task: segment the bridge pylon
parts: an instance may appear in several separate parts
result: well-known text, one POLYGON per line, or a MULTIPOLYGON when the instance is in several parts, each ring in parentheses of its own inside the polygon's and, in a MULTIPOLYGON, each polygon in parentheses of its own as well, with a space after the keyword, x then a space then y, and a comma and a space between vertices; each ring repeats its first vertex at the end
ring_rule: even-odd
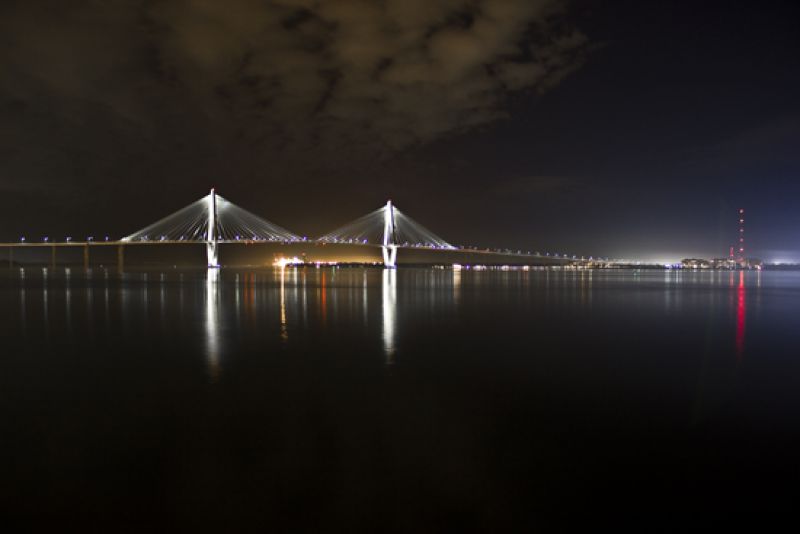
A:
POLYGON ((389 200, 381 207, 317 239, 317 241, 323 243, 371 246, 381 247, 384 266, 391 269, 397 266, 397 251, 402 248, 436 250, 454 250, 454 247, 409 217, 400 210, 389 200))
POLYGON ((384 266, 391 269, 396 268, 397 248, 397 241, 394 208, 391 200, 388 200, 384 210, 384 225, 382 245, 382 251, 384 266))
POLYGON ((212 188, 207 198, 208 205, 207 209, 208 217, 207 234, 206 238, 207 262, 209 268, 219 268, 218 257, 218 244, 217 221, 217 205, 215 189, 212 188))
POLYGON ((257 216, 235 205, 211 189, 208 194, 177 211, 121 239, 120 244, 149 243, 161 243, 165 244, 188 243, 205 244, 207 254, 207 265, 210 269, 219 267, 219 246, 224 243, 252 243, 256 242, 291 243, 305 241, 301 237, 283 228, 257 216))

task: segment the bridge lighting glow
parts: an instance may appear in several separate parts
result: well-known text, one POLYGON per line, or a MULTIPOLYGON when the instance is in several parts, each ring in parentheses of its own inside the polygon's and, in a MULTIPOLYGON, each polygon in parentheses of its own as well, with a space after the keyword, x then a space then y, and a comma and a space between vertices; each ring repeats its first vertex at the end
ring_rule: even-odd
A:
POLYGON ((71 242, 72 239, 71 236, 67 236, 66 238, 66 242, 71 242))
POLYGON ((272 266, 283 268, 287 266, 303 265, 305 262, 300 258, 296 257, 288 258, 284 258, 282 257, 275 260, 272 266))
MULTIPOLYGON (((241 241, 257 243, 266 242, 288 244, 309 241, 307 236, 298 236, 231 203, 211 190, 210 194, 150 225, 121 239, 122 242, 133 241, 147 242, 151 240, 151 236, 161 242, 186 241, 205 243, 214 247, 220 242, 241 241), (252 238, 245 237, 247 231, 252 238)), ((471 245, 453 246, 397 209, 390 201, 384 206, 316 240, 319 244, 334 243, 357 245, 378 245, 384 251, 384 265, 394 267, 398 248, 412 248, 434 250, 472 250, 477 252, 510 255, 542 256, 540 252, 495 248, 481 248, 471 245)), ((567 259, 568 255, 555 252, 553 257, 567 259)), ((89 236, 87 242, 95 239, 89 236)), ((109 235, 104 239, 109 242, 109 235)), ((215 260, 208 264, 216 264, 215 260)))
POLYGON ((20 239, 20 241, 24 243, 26 240, 26 239, 23 235, 20 239))
POLYGON ((302 238, 285 229, 255 215, 235 205, 216 193, 212 192, 183 208, 144 228, 123 238, 122 241, 147 241, 151 235, 165 236, 165 241, 190 241, 202 243, 209 243, 212 236, 216 241, 234 241, 238 235, 240 240, 249 240, 244 235, 252 235, 252 241, 295 242, 302 238))
POLYGON ((89 242, 93 241, 94 237, 92 236, 88 236, 87 239, 88 243, 89 242))
POLYGON ((48 242, 49 241, 49 237, 44 237, 43 240, 44 242, 48 242))

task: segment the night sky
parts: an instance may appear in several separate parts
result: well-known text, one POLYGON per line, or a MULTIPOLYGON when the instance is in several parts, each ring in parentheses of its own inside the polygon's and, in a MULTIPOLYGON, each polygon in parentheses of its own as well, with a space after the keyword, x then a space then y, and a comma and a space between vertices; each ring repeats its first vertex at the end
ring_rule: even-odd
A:
POLYGON ((213 186, 228 199, 302 235, 320 235, 393 199, 402 210, 452 243, 652 260, 724 256, 737 235, 736 208, 747 208, 748 254, 772 261, 800 260, 800 78, 800 2, 682 2, 519 0, 382 0, 282 0, 82 1, 4 0, 0 5, 0 240, 66 235, 125 235, 202 196, 213 186))

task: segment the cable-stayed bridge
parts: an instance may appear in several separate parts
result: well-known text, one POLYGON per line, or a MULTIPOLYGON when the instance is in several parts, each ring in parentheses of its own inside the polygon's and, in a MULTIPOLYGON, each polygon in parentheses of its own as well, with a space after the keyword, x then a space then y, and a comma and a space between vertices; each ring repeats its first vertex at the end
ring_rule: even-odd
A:
POLYGON ((385 266, 392 268, 396 266, 397 248, 416 248, 446 250, 455 250, 457 249, 423 226, 401 212, 389 200, 386 205, 358 219, 319 238, 318 242, 363 245, 377 244, 381 247, 385 266))
POLYGON ((249 212, 223 198, 212 189, 208 195, 154 223, 121 239, 125 243, 206 243, 208 267, 218 267, 218 245, 222 243, 249 242, 265 241, 286 243, 304 241, 301 237, 279 226, 249 212))
POLYGON ((270 242, 287 244, 303 242, 381 247, 384 265, 388 268, 396 268, 398 249, 413 249, 451 251, 462 251, 472 254, 488 254, 521 257, 559 262, 575 261, 576 257, 542 255, 538 253, 527 253, 454 246, 396 208, 391 201, 378 209, 314 240, 309 240, 238 206, 219 195, 212 189, 209 194, 153 223, 118 240, 88 238, 84 241, 73 241, 71 237, 59 242, 45 238, 39 242, 28 241, 24 238, 14 243, 0 243, 0 247, 9 249, 9 266, 12 262, 14 248, 51 247, 51 263, 55 265, 56 249, 60 247, 82 247, 85 267, 89 265, 89 248, 99 246, 117 246, 119 266, 124 264, 124 247, 138 245, 205 244, 208 268, 219 268, 219 245, 232 243, 247 244, 270 242))

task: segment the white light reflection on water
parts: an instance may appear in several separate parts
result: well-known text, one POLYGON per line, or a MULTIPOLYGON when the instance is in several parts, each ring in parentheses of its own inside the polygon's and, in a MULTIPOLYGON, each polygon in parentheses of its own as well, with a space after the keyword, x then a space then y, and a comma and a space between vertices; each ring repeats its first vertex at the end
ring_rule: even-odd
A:
POLYGON ((384 350, 387 364, 393 364, 395 360, 396 346, 396 276, 397 274, 395 269, 384 269, 382 275, 382 309, 384 350))
POLYGON ((241 297, 240 274, 236 272, 234 282, 234 304, 235 308, 236 324, 240 324, 241 318, 241 297))
MULTIPOLYGON (((285 294, 285 273, 286 267, 281 265, 280 270, 280 333, 281 339, 284 343, 288 342, 288 332, 286 315, 285 294)), ((296 286, 296 280, 295 282, 295 288, 296 286)))
POLYGON ((206 351, 208 371, 210 382, 215 383, 218 381, 220 373, 220 350, 219 327, 219 289, 218 285, 219 277, 219 268, 210 268, 207 270, 206 293, 206 319, 205 323, 206 345, 206 351))
POLYGON ((453 269, 452 272, 452 280, 453 300, 454 306, 458 307, 460 299, 461 279, 462 274, 460 269, 453 269))
POLYGON ((581 301, 582 306, 592 306, 592 296, 593 270, 589 270, 587 271, 580 271, 581 301))

